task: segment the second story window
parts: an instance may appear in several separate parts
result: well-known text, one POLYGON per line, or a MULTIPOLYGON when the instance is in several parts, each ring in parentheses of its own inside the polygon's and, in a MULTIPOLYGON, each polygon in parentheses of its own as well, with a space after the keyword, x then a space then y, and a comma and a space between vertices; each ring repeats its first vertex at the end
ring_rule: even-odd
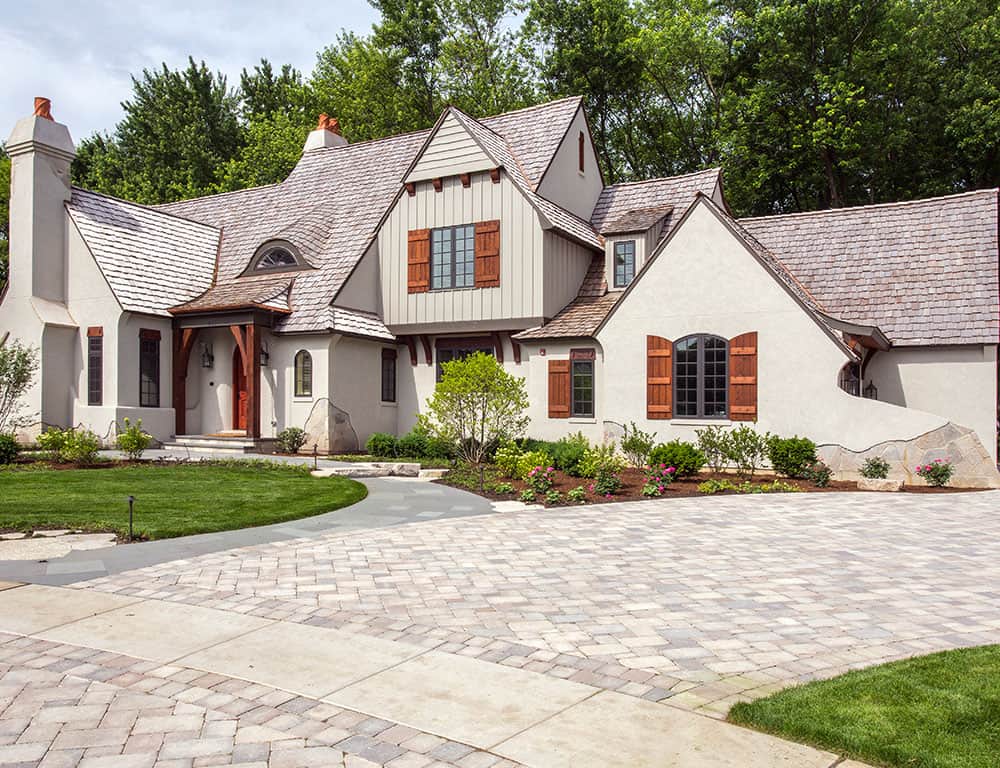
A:
POLYGON ((627 287, 632 281, 635 275, 635 240, 629 240, 615 243, 614 250, 614 286, 617 288, 627 287))
POLYGON ((431 231, 431 290, 437 290, 474 287, 475 283, 475 244, 474 227, 469 225, 436 229, 431 231))

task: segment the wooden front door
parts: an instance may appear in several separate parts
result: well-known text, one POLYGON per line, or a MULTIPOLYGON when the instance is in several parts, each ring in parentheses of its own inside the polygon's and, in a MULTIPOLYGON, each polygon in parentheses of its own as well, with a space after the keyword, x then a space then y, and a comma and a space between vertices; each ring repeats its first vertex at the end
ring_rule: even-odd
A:
POLYGON ((233 388, 233 430, 247 430, 248 396, 247 379, 240 350, 238 346, 234 349, 233 360, 233 372, 232 376, 233 388))

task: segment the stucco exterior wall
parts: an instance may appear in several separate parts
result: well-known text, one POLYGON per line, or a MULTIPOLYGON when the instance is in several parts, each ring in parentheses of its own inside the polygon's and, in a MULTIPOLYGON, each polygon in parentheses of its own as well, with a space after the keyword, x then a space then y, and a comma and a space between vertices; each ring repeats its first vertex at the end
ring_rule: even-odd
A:
POLYGON ((341 307, 381 313, 381 297, 379 275, 378 240, 371 244, 354 270, 337 295, 335 303, 341 307))
POLYGON ((600 343, 592 339, 572 339, 570 340, 549 341, 524 346, 524 365, 526 380, 530 403, 528 413, 530 420, 528 435, 539 439, 554 440, 571 433, 582 432, 593 444, 604 441, 604 421, 617 411, 619 404, 609 399, 605 351, 600 343), (568 360, 572 349, 593 349, 597 352, 594 363, 595 379, 594 385, 595 391, 594 418, 548 419, 548 360, 568 360))
POLYGON ((974 429, 995 463, 997 456, 996 422, 997 418, 997 348, 994 344, 944 347, 900 347, 876 353, 866 370, 866 383, 873 382, 877 387, 879 400, 940 415, 952 422, 974 429))
POLYGON ((588 221, 603 189, 603 183, 597 158, 586 123, 582 107, 577 112, 547 171, 538 187, 539 194, 588 221), (581 131, 584 135, 584 171, 579 171, 579 137, 581 131))

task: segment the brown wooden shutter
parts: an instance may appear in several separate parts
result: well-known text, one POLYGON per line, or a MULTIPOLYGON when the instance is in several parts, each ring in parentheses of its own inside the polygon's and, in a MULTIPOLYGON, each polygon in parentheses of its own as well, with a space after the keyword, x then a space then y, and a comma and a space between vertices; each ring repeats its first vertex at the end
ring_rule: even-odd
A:
POLYGON ((647 418, 653 420, 664 420, 672 418, 672 342, 668 339, 648 334, 647 339, 647 418))
POLYGON ((428 291, 430 282, 430 229, 421 229, 408 231, 408 283, 407 287, 408 293, 419 293, 428 291))
POLYGON ((757 332, 749 332, 731 339, 729 343, 729 412, 731 421, 757 421, 757 332))
POLYGON ((571 387, 570 360, 548 360, 548 418, 569 418, 570 414, 571 387))
POLYGON ((500 224, 499 219, 475 223, 475 286, 480 288, 485 287, 498 287, 500 283, 500 224))

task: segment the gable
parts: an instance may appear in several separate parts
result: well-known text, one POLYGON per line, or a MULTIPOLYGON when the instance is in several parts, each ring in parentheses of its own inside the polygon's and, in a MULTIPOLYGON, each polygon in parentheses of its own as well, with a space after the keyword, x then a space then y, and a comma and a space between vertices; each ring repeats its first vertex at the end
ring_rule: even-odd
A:
POLYGON ((490 169, 496 165, 453 114, 449 111, 430 139, 411 171, 405 179, 407 183, 451 176, 490 169))
POLYGON ((602 175, 591 138, 584 111, 581 105, 570 124, 543 177, 538 184, 537 191, 540 195, 585 219, 589 219, 604 188, 602 175), (583 171, 580 170, 580 138, 582 134, 583 140, 583 171))

